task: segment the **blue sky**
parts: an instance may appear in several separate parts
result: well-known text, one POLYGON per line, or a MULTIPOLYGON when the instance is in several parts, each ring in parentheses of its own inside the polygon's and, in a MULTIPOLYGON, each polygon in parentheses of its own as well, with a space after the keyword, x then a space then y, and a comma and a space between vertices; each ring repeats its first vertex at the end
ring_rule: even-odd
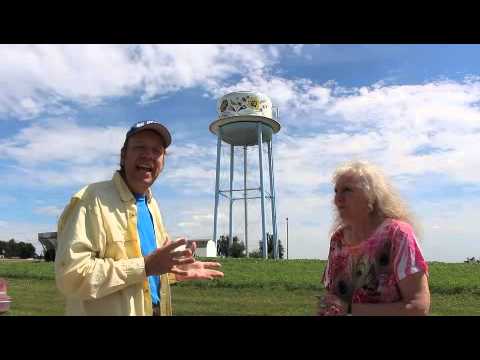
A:
MULTIPOLYGON (((470 256, 480 256, 479 232, 474 226, 480 207, 480 160, 476 149, 480 141, 480 45, 200 45, 1 45, 0 50, 0 172, 0 239, 31 241, 39 248, 37 232, 54 231, 57 218, 73 193, 90 182, 109 179, 117 167, 120 148, 128 127, 138 120, 159 119, 172 131, 173 141, 165 170, 153 188, 171 236, 211 237, 213 222, 216 138, 207 128, 216 117, 217 98, 234 90, 255 90, 265 93, 280 110, 281 130, 274 139, 278 226, 280 238, 285 242, 285 218, 289 217, 289 254, 291 258, 326 258, 328 251, 328 233, 331 221, 331 175, 336 166, 350 159, 365 159, 380 165, 391 178, 422 224, 421 246, 428 260, 459 262, 470 256)), ((252 215, 249 240, 252 251, 259 237, 258 218, 252 215)), ((243 239, 242 210, 239 206, 234 232, 243 239)), ((227 230, 225 204, 221 204, 220 232, 227 230)), ((252 203, 248 214, 255 214, 259 204, 252 203)))

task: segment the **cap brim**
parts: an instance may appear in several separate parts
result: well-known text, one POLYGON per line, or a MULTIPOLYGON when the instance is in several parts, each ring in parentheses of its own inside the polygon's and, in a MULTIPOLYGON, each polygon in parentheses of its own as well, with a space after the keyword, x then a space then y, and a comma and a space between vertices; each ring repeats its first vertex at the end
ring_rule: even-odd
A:
POLYGON ((164 147, 167 148, 171 143, 171 137, 170 133, 166 127, 158 123, 151 123, 134 130, 127 136, 129 137, 141 131, 150 130, 154 131, 160 135, 163 138, 164 142, 164 147))

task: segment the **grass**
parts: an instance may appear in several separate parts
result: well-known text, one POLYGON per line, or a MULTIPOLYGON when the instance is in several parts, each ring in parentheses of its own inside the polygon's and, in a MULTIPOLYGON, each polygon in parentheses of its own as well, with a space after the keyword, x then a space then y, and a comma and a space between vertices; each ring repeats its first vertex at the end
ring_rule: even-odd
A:
POLYGON ((8 294, 13 300, 10 311, 6 314, 11 315, 25 315, 30 316, 41 315, 64 315, 64 299, 55 286, 54 280, 42 280, 27 278, 14 278, 12 279, 8 278, 8 294))
POLYGON ((244 289, 227 288, 185 287, 175 287, 173 290, 173 300, 174 314, 180 316, 188 315, 233 316, 275 315, 286 316, 294 315, 298 316, 315 314, 315 302, 314 293, 310 290, 303 290, 287 291, 278 288, 270 289, 242 288, 244 289))
MULTIPOLYGON (((325 292, 320 281, 326 262, 318 260, 282 260, 278 261, 253 259, 220 259, 226 278, 207 282, 201 281, 178 283, 172 286, 174 315, 260 315, 309 316, 315 313, 316 296, 325 292)), ((62 315, 64 311, 64 299, 55 287, 53 263, 37 262, 14 262, 0 261, 0 277, 7 278, 9 284, 8 293, 14 299, 8 315, 62 315)), ((480 265, 472 264, 459 264, 432 262, 430 266, 430 287, 432 298, 431 315, 480 315, 480 265)))

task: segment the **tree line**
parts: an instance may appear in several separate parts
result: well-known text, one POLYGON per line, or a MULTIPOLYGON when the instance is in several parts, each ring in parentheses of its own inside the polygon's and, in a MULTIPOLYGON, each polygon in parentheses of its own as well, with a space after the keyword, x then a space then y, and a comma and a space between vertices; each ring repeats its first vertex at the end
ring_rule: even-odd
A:
MULTIPOLYGON (((233 238, 230 246, 228 246, 229 242, 229 235, 221 235, 217 242, 217 256, 232 257, 237 258, 246 257, 246 251, 244 243, 239 240, 237 236, 233 236, 233 238)), ((267 233, 267 246, 268 258, 274 258, 274 247, 273 234, 267 233)), ((263 258, 263 245, 261 239, 259 242, 259 249, 249 252, 249 257, 256 258, 263 258)), ((284 248, 282 244, 280 239, 278 237, 278 244, 279 258, 282 259, 284 258, 284 248)))
POLYGON ((0 255, 6 258, 10 258, 15 257, 24 259, 37 257, 36 250, 34 246, 30 243, 20 242, 16 242, 13 238, 8 241, 0 241, 0 255))

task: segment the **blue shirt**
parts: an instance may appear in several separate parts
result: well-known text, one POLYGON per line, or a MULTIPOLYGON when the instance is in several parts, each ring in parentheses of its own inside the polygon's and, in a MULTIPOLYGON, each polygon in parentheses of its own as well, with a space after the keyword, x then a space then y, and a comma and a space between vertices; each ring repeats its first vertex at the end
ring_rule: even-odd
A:
MULTIPOLYGON (((146 199, 145 195, 134 194, 136 199, 137 213, 137 226, 141 247, 142 256, 145 256, 157 249, 154 227, 152 217, 146 203, 146 199)), ((154 275, 148 276, 148 280, 153 304, 159 304, 160 300, 159 290, 160 288, 160 277, 154 275)))

